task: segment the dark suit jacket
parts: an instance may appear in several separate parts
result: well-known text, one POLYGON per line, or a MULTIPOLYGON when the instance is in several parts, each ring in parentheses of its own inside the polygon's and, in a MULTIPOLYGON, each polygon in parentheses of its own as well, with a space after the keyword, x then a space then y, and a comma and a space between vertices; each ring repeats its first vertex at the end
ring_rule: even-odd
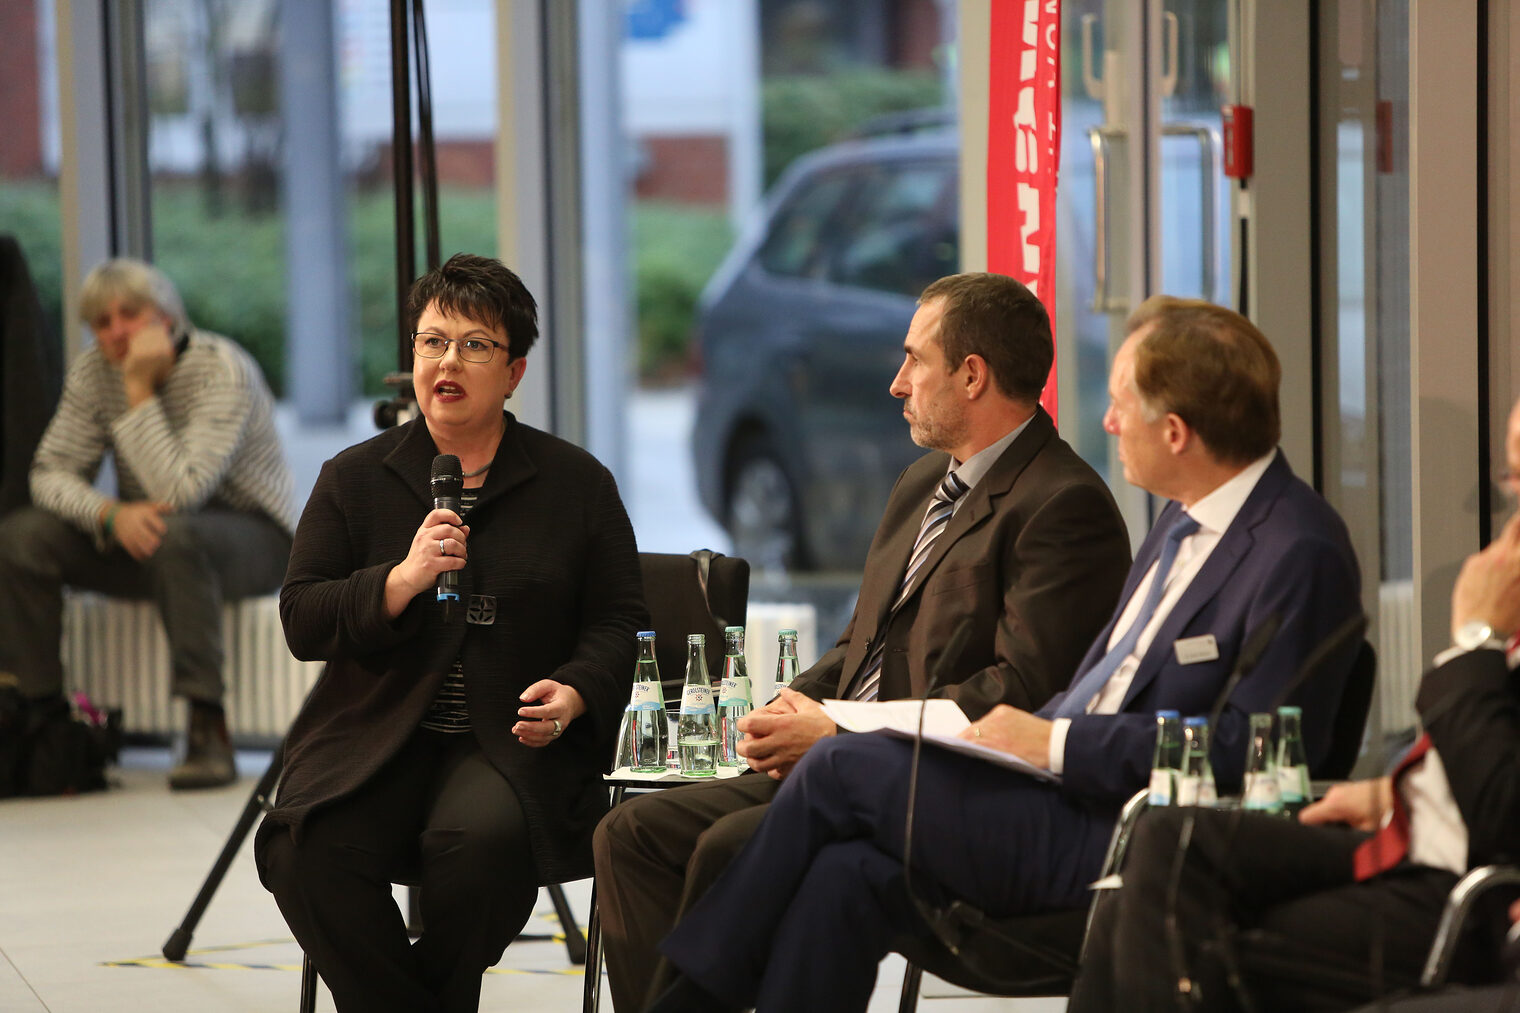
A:
POLYGON ((470 518, 469 563, 460 573, 460 593, 496 596, 494 625, 444 625, 432 592, 418 595, 394 623, 383 612, 385 576, 405 557, 418 525, 432 506, 429 478, 436 447, 420 419, 349 449, 325 464, 298 527, 280 604, 290 650, 298 657, 329 662, 288 734, 278 803, 260 837, 274 824, 298 828, 312 810, 355 791, 414 733, 455 658, 462 658, 472 729, 488 758, 509 779, 526 812, 538 874, 547 883, 590 875, 590 835, 608 803, 600 775, 608 769, 635 662, 635 632, 648 624, 634 535, 610 473, 584 450, 507 417, 505 432, 470 518), (523 746, 511 733, 522 690, 545 676, 575 687, 589 708, 557 741, 539 750, 523 746))
POLYGON ((954 699, 973 720, 1001 702, 1032 710, 1067 685, 1084 648, 1115 601, 1129 558, 1127 533, 1110 492, 1094 471, 1058 436, 1049 415, 1039 408, 1027 427, 967 495, 932 548, 907 601, 894 615, 889 612, 929 502, 950 464, 947 453, 929 453, 905 470, 896 483, 868 554, 854 615, 837 644, 794 682, 794 688, 818 700, 838 696, 867 660, 877 639, 886 638, 879 698, 892 699, 922 695, 951 633, 964 617, 973 621, 969 643, 934 695, 954 699))
MULTIPOLYGON (((1304 708, 1303 729, 1312 767, 1324 756, 1342 689, 1359 645, 1353 642, 1286 700, 1281 700, 1308 654, 1360 608, 1360 573, 1343 521, 1323 499, 1295 476, 1279 451, 1198 574, 1163 623, 1147 651, 1117 715, 1082 715, 1073 719, 1066 742, 1063 783, 1068 791, 1115 804, 1146 784, 1154 747, 1156 709, 1177 709, 1185 715, 1208 715, 1226 682, 1244 638, 1273 613, 1282 621, 1278 632, 1252 673, 1241 680, 1230 696, 1212 735, 1211 761, 1222 790, 1233 790, 1240 782, 1244 766, 1249 714, 1274 709, 1280 702, 1296 702, 1304 708), (1175 657, 1176 640, 1211 634, 1219 647, 1216 660, 1183 665, 1175 657)), ((1102 657, 1118 615, 1151 564, 1157 560, 1165 534, 1182 507, 1173 502, 1164 508, 1136 557, 1113 617, 1098 635, 1081 664, 1078 677, 1102 657)), ((1051 717, 1063 697, 1047 703, 1041 716, 1051 717)))
POLYGON ((1415 706, 1438 754, 1469 835, 1468 867, 1520 861, 1520 684, 1506 666, 1502 650, 1484 650, 1462 654, 1425 674, 1418 691, 1415 706))

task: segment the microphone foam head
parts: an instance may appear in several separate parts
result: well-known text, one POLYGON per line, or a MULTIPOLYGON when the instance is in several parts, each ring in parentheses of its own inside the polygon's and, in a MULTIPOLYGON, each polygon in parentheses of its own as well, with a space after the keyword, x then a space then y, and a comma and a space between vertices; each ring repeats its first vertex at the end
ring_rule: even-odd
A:
POLYGON ((439 454, 433 460, 431 474, 431 484, 436 497, 439 493, 458 495, 458 491, 462 489, 462 467, 458 456, 450 454, 439 454))

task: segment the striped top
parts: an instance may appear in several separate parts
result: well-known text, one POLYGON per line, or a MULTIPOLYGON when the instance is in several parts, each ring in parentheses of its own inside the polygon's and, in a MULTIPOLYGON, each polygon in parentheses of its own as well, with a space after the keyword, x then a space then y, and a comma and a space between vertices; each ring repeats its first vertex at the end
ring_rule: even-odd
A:
POLYGON ((29 474, 33 502, 95 536, 102 549, 106 543, 99 516, 110 498, 92 486, 107 451, 114 457, 119 499, 161 501, 180 511, 219 507, 266 514, 288 532, 294 532, 293 482, 273 423, 272 398, 257 363, 242 348, 223 336, 196 330, 157 393, 130 411, 119 368, 109 363, 96 346, 77 357, 67 373, 59 405, 40 442, 29 474))
MULTIPOLYGON (((461 659, 456 658, 437 694, 431 703, 421 723, 421 727, 434 731, 453 733, 467 732, 471 729, 464 684, 464 674, 461 659)), ((462 490, 460 515, 462 520, 468 517, 478 498, 478 488, 470 488, 462 490)))

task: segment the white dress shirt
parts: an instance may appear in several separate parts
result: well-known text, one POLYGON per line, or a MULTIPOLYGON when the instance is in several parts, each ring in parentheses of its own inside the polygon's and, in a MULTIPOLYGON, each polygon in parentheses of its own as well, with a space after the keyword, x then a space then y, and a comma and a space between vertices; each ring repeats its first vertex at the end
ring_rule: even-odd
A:
MULTIPOLYGON (((1142 631, 1131 653, 1119 666, 1104 686, 1087 705, 1087 714, 1114 714, 1119 712, 1137 670, 1159 629, 1201 569, 1277 454, 1276 450, 1255 461, 1186 509, 1185 513, 1199 523, 1199 529, 1181 542, 1169 573, 1163 576, 1165 590, 1150 621, 1142 631)), ((1135 621, 1156 574, 1158 559, 1135 587, 1106 644, 1109 649, 1120 640, 1135 621)), ((1058 775, 1063 772, 1065 745, 1071 722, 1065 717, 1052 721, 1048 761, 1049 770, 1058 775)))
MULTIPOLYGON (((1468 870, 1469 834, 1453 794, 1438 751, 1432 746, 1398 784, 1410 819, 1408 859, 1413 863, 1448 870, 1460 876, 1468 870)), ((1520 645, 1511 640, 1506 658, 1512 671, 1520 662, 1520 645)), ((1460 647, 1441 652, 1432 663, 1437 666, 1463 652, 1460 647)), ((1385 823, 1392 817, 1390 813, 1385 815, 1385 823)))
MULTIPOLYGON (((967 458, 964 462, 956 463, 953 458, 948 472, 953 472, 966 485, 968 493, 992 467, 1010 445, 1027 427, 1034 416, 1031 417, 993 443, 967 458)), ((964 494, 955 502, 954 509, 958 510, 968 497, 964 494)))

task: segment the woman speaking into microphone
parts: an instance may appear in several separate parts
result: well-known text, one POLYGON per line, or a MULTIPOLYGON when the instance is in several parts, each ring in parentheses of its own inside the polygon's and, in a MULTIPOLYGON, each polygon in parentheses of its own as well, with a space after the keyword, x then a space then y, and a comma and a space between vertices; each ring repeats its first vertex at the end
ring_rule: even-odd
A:
POLYGON ((634 534, 610 472, 582 449, 518 422, 503 406, 521 380, 537 331, 535 302, 518 277, 495 260, 460 253, 413 284, 407 309, 413 335, 413 381, 420 418, 350 448, 325 464, 299 524, 281 597, 282 619, 292 653, 328 664, 288 734, 279 800, 258 831, 256 853, 260 875, 343 1011, 476 1010, 483 971, 496 962, 531 914, 539 886, 591 875, 590 833, 606 808, 605 773, 635 664, 635 632, 647 624, 634 534), (411 944, 389 885, 395 880, 420 883, 423 935, 411 944), (454 464, 457 457, 456 501, 435 502, 435 460, 445 476, 454 464))

